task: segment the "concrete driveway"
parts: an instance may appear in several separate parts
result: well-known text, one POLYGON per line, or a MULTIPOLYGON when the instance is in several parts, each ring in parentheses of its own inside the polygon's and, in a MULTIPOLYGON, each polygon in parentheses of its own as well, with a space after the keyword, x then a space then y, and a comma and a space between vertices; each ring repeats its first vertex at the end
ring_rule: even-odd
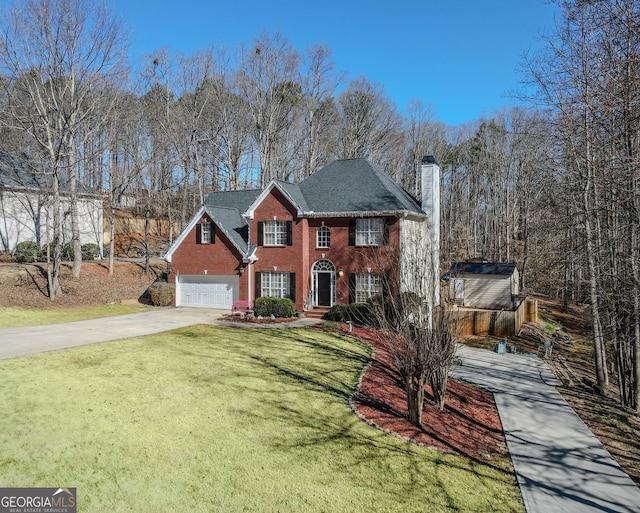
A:
POLYGON ((217 319, 229 311, 223 310, 188 308, 168 308, 132 314, 60 324, 0 329, 0 360, 13 357, 39 353, 95 343, 147 335, 197 324, 215 324, 217 319))
POLYGON ((526 508, 528 513, 636 513, 640 512, 640 490, 622 470, 598 440, 564 400, 555 388, 558 382, 544 362, 534 356, 511 354, 498 354, 490 351, 461 346, 458 353, 464 363, 454 371, 454 377, 483 386, 493 392, 526 508))
POLYGON ((0 360, 15 357, 46 352, 79 346, 152 334, 198 324, 210 324, 259 329, 284 329, 290 327, 304 327, 313 325, 323 321, 311 318, 301 318, 288 323, 276 324, 240 324, 233 322, 218 320, 224 315, 229 314, 228 310, 193 308, 166 308, 139 313, 73 322, 70 323, 0 329, 0 360))

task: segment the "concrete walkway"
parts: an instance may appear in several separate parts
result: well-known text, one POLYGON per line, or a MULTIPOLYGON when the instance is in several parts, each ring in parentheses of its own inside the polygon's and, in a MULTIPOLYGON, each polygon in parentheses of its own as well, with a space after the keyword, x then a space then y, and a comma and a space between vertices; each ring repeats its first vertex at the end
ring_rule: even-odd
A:
POLYGON ((461 346, 458 353, 464 363, 453 372, 454 377, 483 386, 493 392, 526 508, 528 513, 589 513, 593 512, 640 513, 640 489, 620 468, 607 451, 565 401, 554 387, 559 383, 545 364, 535 356, 508 354, 499 355, 490 351, 461 346))

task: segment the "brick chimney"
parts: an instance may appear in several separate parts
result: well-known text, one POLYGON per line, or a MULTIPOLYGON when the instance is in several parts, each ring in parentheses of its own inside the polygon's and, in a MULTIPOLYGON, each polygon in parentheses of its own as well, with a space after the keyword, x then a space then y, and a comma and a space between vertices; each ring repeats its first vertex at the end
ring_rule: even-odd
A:
POLYGON ((421 184, 422 208, 429 217, 431 238, 430 236, 430 250, 432 257, 432 267, 434 274, 433 279, 435 288, 434 293, 434 304, 439 304, 440 293, 439 286, 440 264, 440 168, 434 156, 430 155, 422 157, 421 166, 421 184))

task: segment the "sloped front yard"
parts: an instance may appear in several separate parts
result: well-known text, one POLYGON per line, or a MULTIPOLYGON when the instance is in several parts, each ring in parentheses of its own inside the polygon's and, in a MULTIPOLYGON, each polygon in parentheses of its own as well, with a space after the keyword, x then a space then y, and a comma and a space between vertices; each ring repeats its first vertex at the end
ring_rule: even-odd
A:
POLYGON ((366 425, 355 416, 347 403, 368 360, 368 348, 352 339, 316 330, 252 330, 200 326, 149 337, 0 362, 0 405, 0 435, 5 444, 0 454, 0 486, 73 486, 78 488, 79 512, 121 511, 152 512, 196 511, 209 512, 261 511, 298 512, 522 511, 519 492, 510 469, 469 458, 418 447, 366 425))

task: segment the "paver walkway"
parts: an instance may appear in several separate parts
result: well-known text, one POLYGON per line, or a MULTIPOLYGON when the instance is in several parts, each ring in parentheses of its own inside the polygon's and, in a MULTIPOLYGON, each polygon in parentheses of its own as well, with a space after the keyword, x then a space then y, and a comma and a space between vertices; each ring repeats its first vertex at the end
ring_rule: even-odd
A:
POLYGON ((555 388, 558 382, 544 362, 534 356, 511 354, 498 354, 490 351, 461 346, 458 353, 464 363, 454 371, 454 377, 478 384, 493 392, 526 508, 528 513, 590 513, 595 512, 640 513, 640 490, 622 470, 598 440, 564 400, 555 388))

